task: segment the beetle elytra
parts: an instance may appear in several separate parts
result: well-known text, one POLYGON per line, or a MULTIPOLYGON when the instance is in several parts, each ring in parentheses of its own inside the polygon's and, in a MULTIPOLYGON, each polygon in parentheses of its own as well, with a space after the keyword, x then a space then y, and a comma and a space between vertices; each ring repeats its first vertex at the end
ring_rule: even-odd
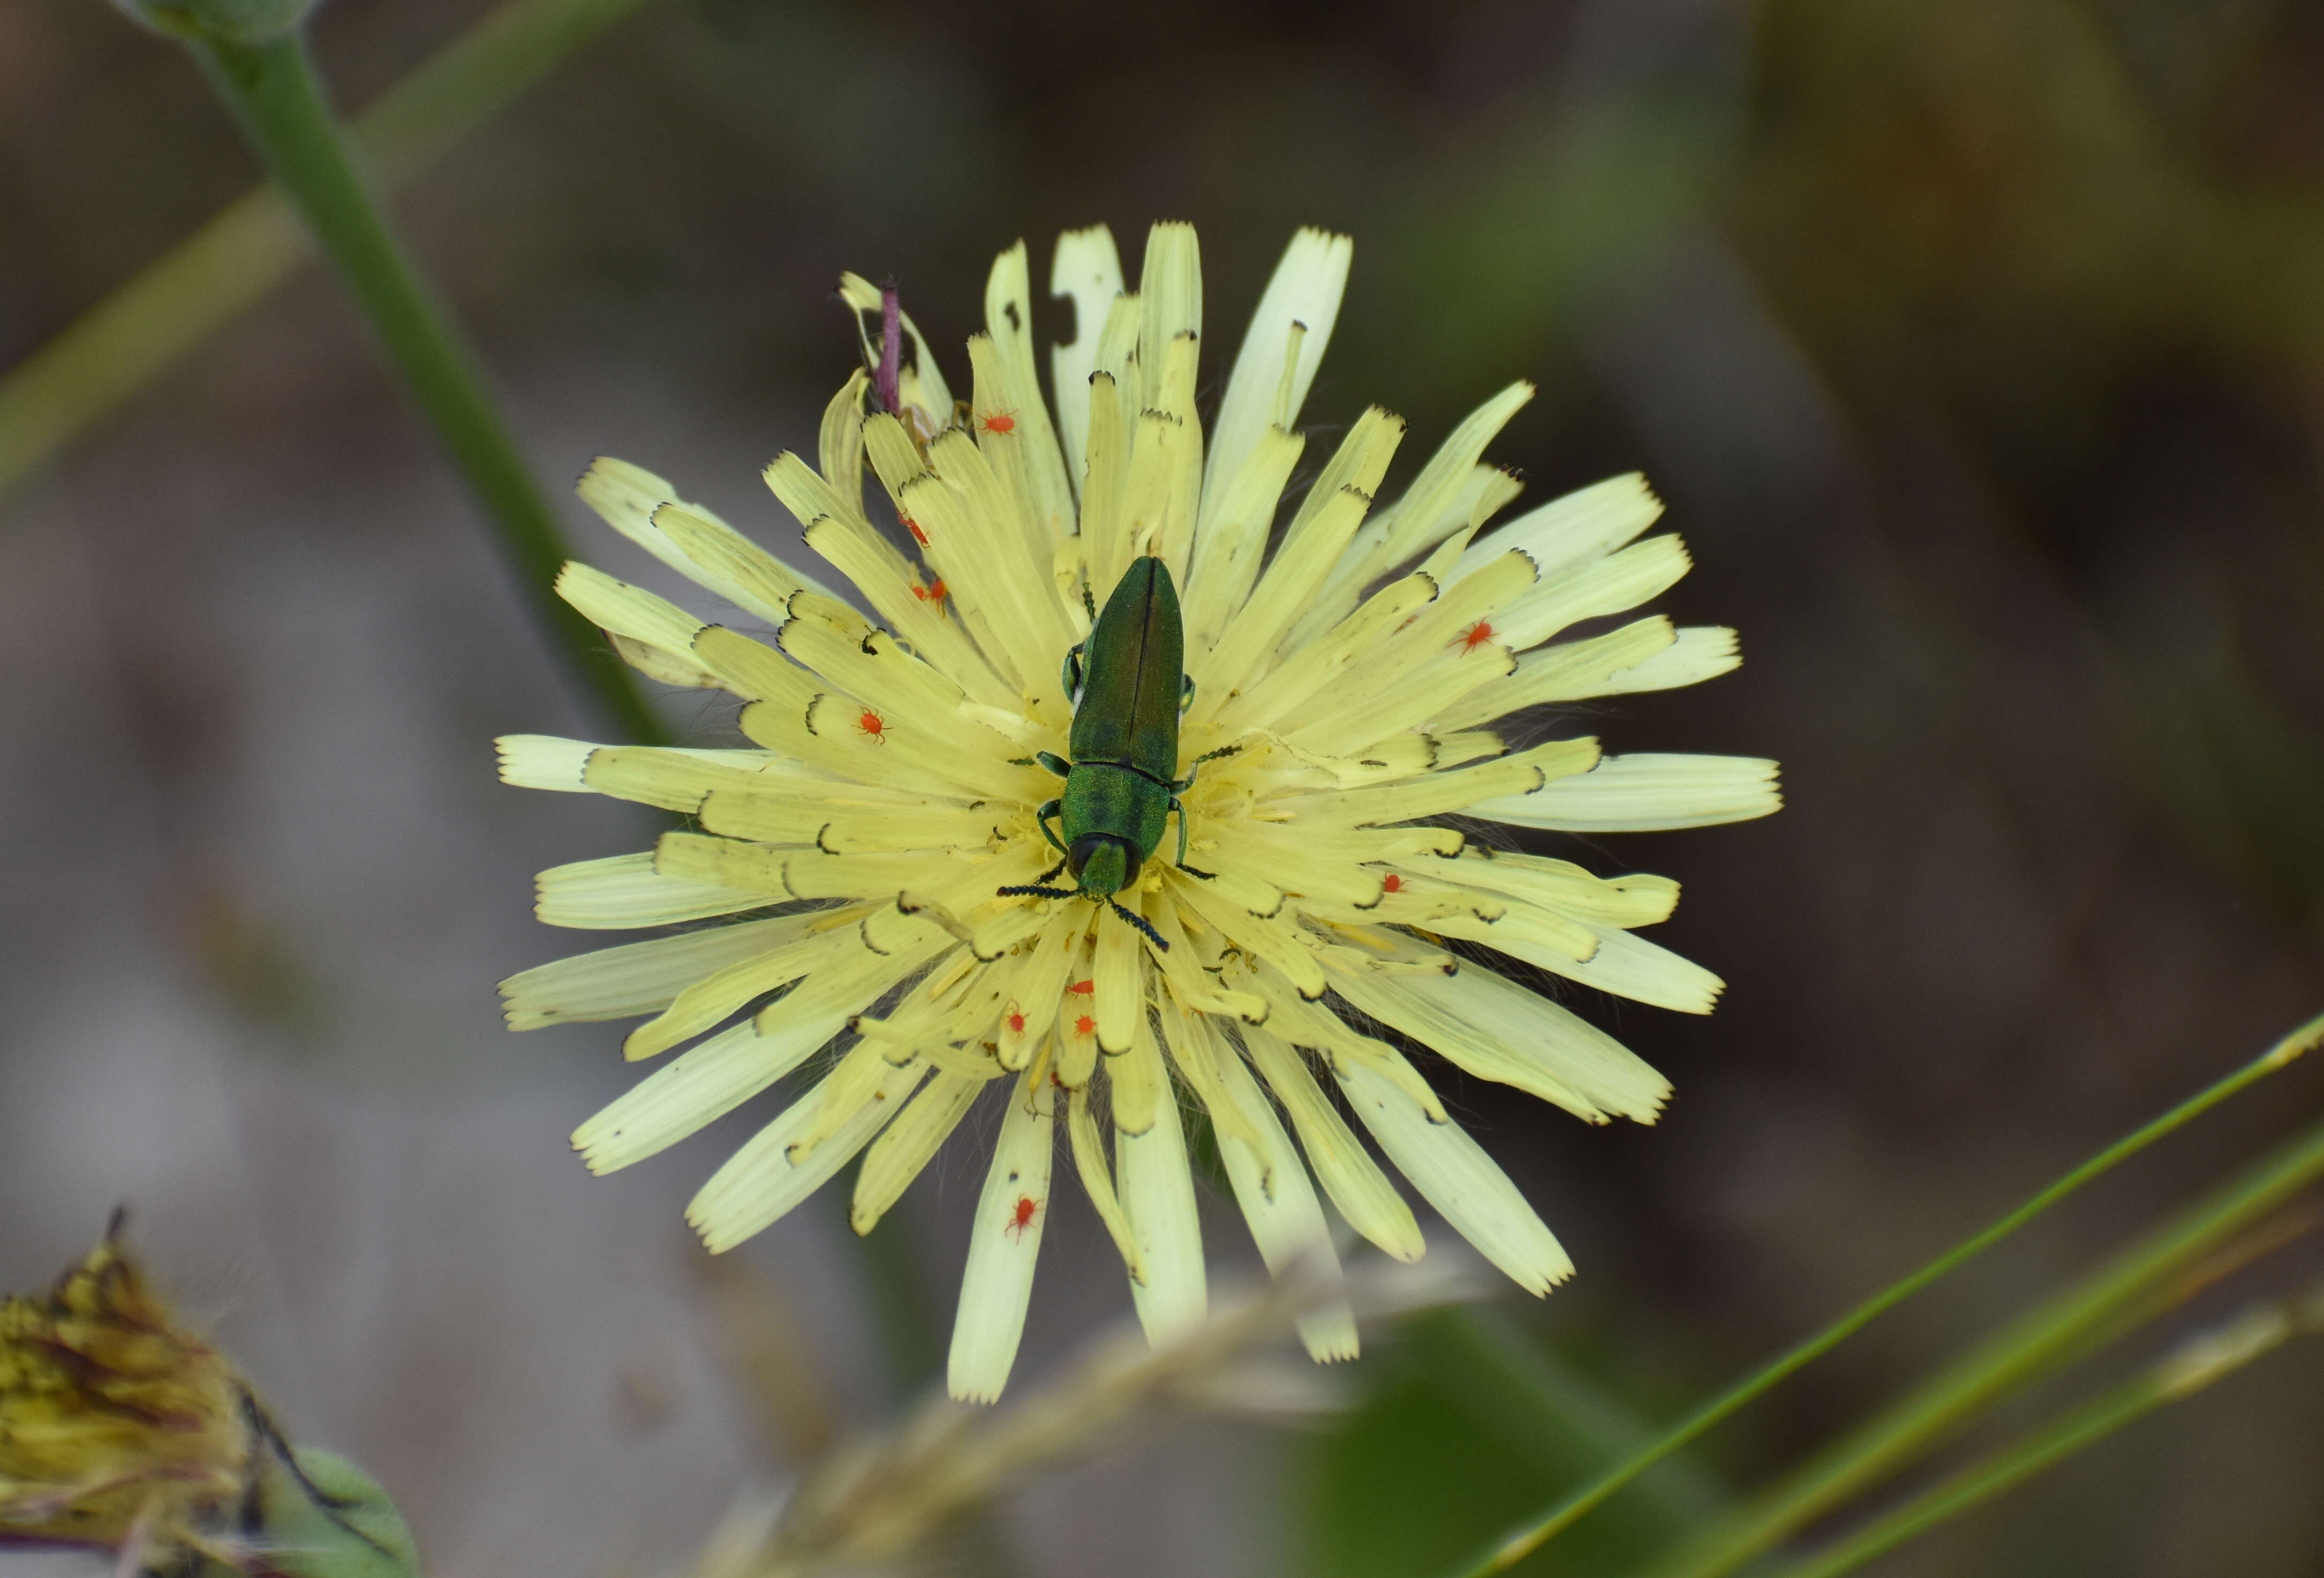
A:
POLYGON ((1169 946, 1141 916, 1121 905, 1116 895, 1132 885, 1162 841, 1171 815, 1178 817, 1177 866, 1192 876, 1209 876, 1185 864, 1188 832, 1179 796, 1194 780, 1176 778, 1180 715, 1193 692, 1185 672, 1183 623, 1174 579, 1163 560, 1148 555, 1134 560, 1112 591, 1086 640, 1065 654, 1063 676, 1065 690, 1077 702, 1069 738, 1070 762, 1045 751, 1036 760, 1065 780, 1064 794, 1040 806, 1036 816, 1046 837, 1064 857, 1033 884, 1001 888, 1001 896, 1082 897, 1103 902, 1159 949, 1169 946), (1047 885, 1062 872, 1074 879, 1073 889, 1047 885))

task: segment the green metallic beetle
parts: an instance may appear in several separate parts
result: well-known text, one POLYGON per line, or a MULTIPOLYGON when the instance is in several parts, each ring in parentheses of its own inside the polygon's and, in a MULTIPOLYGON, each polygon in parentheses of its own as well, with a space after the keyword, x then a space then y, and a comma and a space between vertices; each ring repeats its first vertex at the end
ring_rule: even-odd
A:
POLYGON ((1034 760, 1066 780, 1063 796, 1041 805, 1036 815, 1044 834, 1064 857, 1032 885, 1001 887, 1000 895, 1102 900, 1160 949, 1168 946, 1143 918, 1121 905, 1114 896, 1132 884, 1162 842, 1171 814, 1178 816, 1177 866, 1193 876, 1210 876, 1185 865, 1188 831, 1179 795, 1194 779, 1176 780, 1180 716, 1193 692, 1185 672, 1181 612, 1173 578, 1162 559, 1149 556, 1134 560, 1112 591, 1085 641, 1068 651, 1064 666, 1064 687, 1077 705, 1069 738, 1070 763, 1045 751, 1034 760), (1063 871, 1078 884, 1072 890, 1047 885, 1063 871))

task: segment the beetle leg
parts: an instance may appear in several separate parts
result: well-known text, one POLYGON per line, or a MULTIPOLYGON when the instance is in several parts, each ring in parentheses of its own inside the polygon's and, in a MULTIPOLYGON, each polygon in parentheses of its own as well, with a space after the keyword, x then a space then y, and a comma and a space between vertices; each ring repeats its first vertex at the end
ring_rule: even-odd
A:
POLYGON ((1064 869, 1066 863, 1062 857, 1059 862, 1049 868, 1035 880, 1035 885, 1046 885, 1051 882, 1064 869))
POLYGON ((1141 933, 1157 948, 1166 953, 1170 946, 1143 917, 1125 908, 1118 900, 1109 896, 1107 901, 1118 917, 1141 933))
POLYGON ((1086 642, 1076 642, 1065 654, 1061 669, 1061 682, 1069 700, 1077 700, 1082 688, 1084 677, 1083 656, 1086 642))
POLYGON ((1182 674, 1182 692, 1179 704, 1179 710, 1182 715, 1190 707, 1195 693, 1195 686, 1191 676, 1182 674))
POLYGON ((1070 775, 1071 764, 1062 758, 1050 752, 1039 752, 1032 760, 1040 766, 1062 778, 1070 775))
POLYGON ((1037 822, 1050 844, 1062 854, 1068 853, 1066 847, 1058 835, 1049 826, 1050 820, 1061 817, 1062 802, 1058 799, 1053 799, 1040 806, 1036 811, 1037 822))

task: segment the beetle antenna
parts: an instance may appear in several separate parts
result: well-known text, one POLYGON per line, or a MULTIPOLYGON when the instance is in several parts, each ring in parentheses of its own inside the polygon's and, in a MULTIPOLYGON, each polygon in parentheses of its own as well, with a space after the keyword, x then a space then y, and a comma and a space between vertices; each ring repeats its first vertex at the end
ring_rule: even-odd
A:
POLYGON ((1140 932, 1158 949, 1167 953, 1170 946, 1144 918, 1128 909, 1116 900, 1110 897, 1107 901, 1117 916, 1140 932))
POLYGON ((1058 899, 1070 899, 1079 896, 1077 891, 1059 889, 1044 884, 1004 886, 996 890, 997 895, 1005 897, 1028 896, 1058 899))

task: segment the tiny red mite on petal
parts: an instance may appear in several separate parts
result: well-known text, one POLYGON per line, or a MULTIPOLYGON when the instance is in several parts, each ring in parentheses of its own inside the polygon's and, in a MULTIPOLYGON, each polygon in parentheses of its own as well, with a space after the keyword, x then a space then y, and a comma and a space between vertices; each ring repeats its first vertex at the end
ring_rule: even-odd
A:
POLYGON ((902 518, 902 522, 908 529, 915 540, 923 546, 927 546, 929 541, 927 535, 915 521, 907 516, 902 518))
POLYGON ((979 419, 982 429, 988 433, 1005 436, 1012 432, 1016 424, 1013 413, 1005 411, 983 416, 979 419))
POLYGON ((881 715, 875 711, 866 708, 862 712, 856 724, 858 730, 871 738, 874 743, 884 743, 885 722, 881 715))
POLYGON ((1010 1220, 1004 1226, 1004 1232, 1020 1239, 1027 1229, 1030 1226, 1040 1209, 1039 1204, 1028 1196, 1020 1196, 1014 1207, 1010 1220))
POLYGON ((1077 1017, 1074 1022, 1075 1034, 1084 1036, 1094 1033, 1095 1022, 1093 1017, 1085 1014, 1077 1017))
POLYGON ((1069 992, 1079 994, 1093 994, 1093 980, 1085 980, 1071 984, 1067 989, 1069 992))
POLYGON ((1006 1019, 1010 1032, 1021 1034, 1025 1029, 1026 1020, 1022 1012, 1012 1011, 1006 1019))
POLYGON ((1463 652, 1471 651, 1490 640, 1496 632, 1489 622, 1480 621, 1470 628, 1460 639, 1463 652))
POLYGON ((1388 893, 1397 893, 1403 891, 1405 885, 1400 874, 1389 873, 1385 878, 1383 883, 1383 891, 1388 893))

